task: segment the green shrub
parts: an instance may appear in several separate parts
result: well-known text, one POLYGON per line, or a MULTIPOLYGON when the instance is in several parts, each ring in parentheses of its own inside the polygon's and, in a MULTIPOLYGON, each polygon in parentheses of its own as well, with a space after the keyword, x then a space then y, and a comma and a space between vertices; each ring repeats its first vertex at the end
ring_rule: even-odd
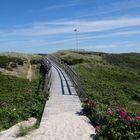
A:
POLYGON ((140 54, 136 53, 130 53, 128 54, 111 54, 105 55, 104 59, 108 61, 107 62, 111 63, 110 64, 119 66, 124 67, 128 67, 138 69, 140 69, 140 54))
POLYGON ((100 124, 100 129, 98 129, 97 138, 98 139, 102 137, 103 140, 134 140, 138 140, 140 137, 140 114, 136 116, 135 114, 125 111, 127 110, 121 109, 118 111, 112 112, 111 114, 107 115, 106 116, 106 122, 105 120, 104 124, 100 124))
POLYGON ((65 58, 60 59, 67 64, 69 65, 73 65, 81 63, 85 62, 84 61, 84 59, 80 58, 74 58, 69 57, 65 58))
POLYGON ((31 117, 41 118, 40 117, 41 115, 43 110, 46 99, 46 98, 41 91, 42 84, 43 80, 42 77, 38 77, 38 78, 30 82, 28 80, 11 76, 4 75, 0 74, 0 81, 1 79, 0 86, 0 130, 5 129, 6 129, 19 122, 20 121, 25 120, 31 117))
POLYGON ((93 125, 94 126, 101 124, 105 121, 105 117, 106 111, 105 111, 107 107, 102 104, 101 104, 95 100, 91 99, 87 99, 89 100, 86 100, 84 105, 83 106, 83 111, 88 117, 91 121, 91 122, 93 125))
POLYGON ((16 63, 14 62, 13 62, 9 65, 13 68, 17 68, 18 67, 16 63))
POLYGON ((96 140, 133 140, 137 140, 139 137, 140 139, 140 114, 136 115, 135 113, 126 111, 125 109, 119 109, 116 111, 114 111, 110 108, 101 104, 94 100, 89 99, 85 101, 83 107, 83 111, 88 117, 95 128, 96 133, 96 140))
POLYGON ((30 62, 32 65, 35 64, 39 64, 40 63, 40 59, 31 59, 30 62))
POLYGON ((9 66, 10 62, 11 62, 15 64, 15 63, 21 65, 23 65, 24 61, 25 60, 17 57, 0 56, 0 67, 3 68, 7 68, 9 66))

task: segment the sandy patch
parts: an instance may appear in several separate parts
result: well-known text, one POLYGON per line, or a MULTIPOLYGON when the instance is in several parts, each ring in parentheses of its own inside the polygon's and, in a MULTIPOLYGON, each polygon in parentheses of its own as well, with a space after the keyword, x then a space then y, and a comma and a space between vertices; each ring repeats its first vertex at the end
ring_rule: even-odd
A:
POLYGON ((95 134, 95 130, 91 125, 89 122, 88 118, 86 116, 70 113, 72 112, 65 112, 67 113, 63 113, 55 115, 49 116, 47 120, 40 126, 40 128, 32 132, 28 135, 24 137, 16 139, 19 140, 92 140, 92 136, 95 134))
POLYGON ((35 125, 36 121, 36 119, 34 118, 30 118, 29 120, 21 122, 13 126, 7 130, 0 132, 0 140, 15 140, 16 139, 16 135, 19 133, 20 127, 29 127, 35 125))
POLYGON ((32 79, 32 65, 30 63, 29 68, 27 74, 27 78, 30 82, 32 79))

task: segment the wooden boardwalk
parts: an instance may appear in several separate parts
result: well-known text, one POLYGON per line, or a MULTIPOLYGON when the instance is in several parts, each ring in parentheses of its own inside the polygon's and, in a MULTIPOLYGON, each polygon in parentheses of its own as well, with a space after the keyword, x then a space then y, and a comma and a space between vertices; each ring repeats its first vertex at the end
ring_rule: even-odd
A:
POLYGON ((93 126, 90 123, 88 118, 80 113, 82 109, 82 104, 74 88, 72 83, 66 73, 59 67, 53 63, 52 62, 52 67, 51 72, 52 70, 51 80, 50 95, 49 99, 46 103, 42 117, 39 129, 37 129, 31 132, 27 135, 20 138, 10 137, 9 138, 4 140, 93 140, 93 135, 95 135, 95 130, 93 126))
POLYGON ((60 113, 69 112, 77 113, 81 112, 81 105, 82 105, 70 80, 62 69, 59 68, 55 65, 53 65, 52 70, 52 84, 50 90, 50 94, 49 101, 47 101, 42 118, 41 123, 42 126, 43 124, 43 122, 51 115, 55 115, 60 113))

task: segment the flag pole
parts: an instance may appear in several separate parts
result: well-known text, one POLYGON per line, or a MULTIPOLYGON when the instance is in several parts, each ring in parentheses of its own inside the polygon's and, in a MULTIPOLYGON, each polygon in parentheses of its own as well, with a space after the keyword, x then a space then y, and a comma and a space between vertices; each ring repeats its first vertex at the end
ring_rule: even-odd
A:
POLYGON ((76 49, 78 53, 78 30, 76 29, 74 29, 75 34, 76 38, 76 49))

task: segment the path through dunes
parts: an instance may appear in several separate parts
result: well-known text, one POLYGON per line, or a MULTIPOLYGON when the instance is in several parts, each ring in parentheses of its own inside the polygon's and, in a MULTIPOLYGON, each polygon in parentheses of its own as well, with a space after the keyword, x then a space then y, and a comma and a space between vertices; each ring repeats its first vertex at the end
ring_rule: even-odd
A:
POLYGON ((81 103, 72 84, 70 80, 64 72, 64 71, 57 66, 53 64, 52 71, 52 84, 50 90, 50 97, 48 101, 46 103, 44 111, 39 129, 35 130, 26 136, 19 138, 15 138, 18 140, 92 140, 92 136, 95 134, 95 130, 91 124, 90 125, 89 120, 86 116, 80 115, 81 109, 81 103))
POLYGON ((27 74, 27 78, 30 82, 32 79, 32 66, 29 62, 29 68, 27 74))

